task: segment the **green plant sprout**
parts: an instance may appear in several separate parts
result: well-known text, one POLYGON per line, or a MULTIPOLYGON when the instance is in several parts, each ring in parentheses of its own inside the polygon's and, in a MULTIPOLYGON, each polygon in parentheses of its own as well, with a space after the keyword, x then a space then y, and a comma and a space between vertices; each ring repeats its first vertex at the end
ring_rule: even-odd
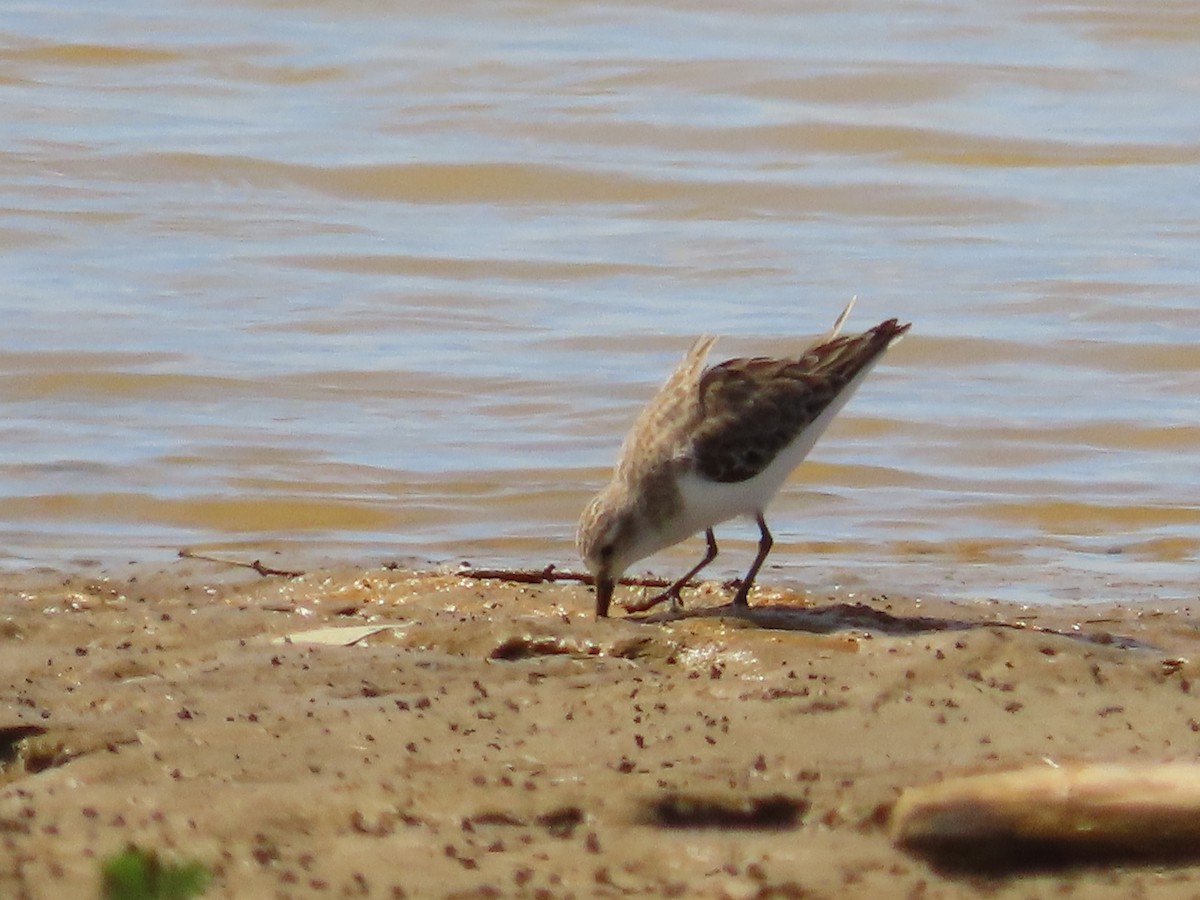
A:
POLYGON ((106 859, 102 865, 104 900, 187 900, 198 896, 206 889, 211 877, 205 866, 198 862, 174 863, 163 861, 155 851, 145 851, 131 844, 127 849, 106 859))

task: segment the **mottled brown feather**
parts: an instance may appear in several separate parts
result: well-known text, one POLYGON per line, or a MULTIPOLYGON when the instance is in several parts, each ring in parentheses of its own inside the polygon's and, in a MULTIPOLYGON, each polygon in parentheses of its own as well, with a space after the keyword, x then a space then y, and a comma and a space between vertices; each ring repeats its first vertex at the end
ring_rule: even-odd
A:
POLYGON ((696 470, 704 477, 717 482, 733 483, 748 480, 766 469, 770 462, 828 407, 843 389, 910 327, 891 319, 862 334, 839 337, 809 348, 801 357, 784 359, 756 358, 733 359, 706 370, 699 381, 699 397, 702 419, 692 438, 696 470))

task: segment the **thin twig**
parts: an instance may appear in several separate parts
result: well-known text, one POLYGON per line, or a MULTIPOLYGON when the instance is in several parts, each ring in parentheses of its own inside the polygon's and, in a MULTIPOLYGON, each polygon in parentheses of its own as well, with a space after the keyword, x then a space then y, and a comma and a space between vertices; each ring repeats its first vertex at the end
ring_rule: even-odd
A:
POLYGON ((198 553, 185 548, 178 551, 178 557, 210 562, 231 566, 251 569, 263 577, 274 576, 297 578, 306 575, 304 571, 276 569, 267 566, 257 559, 252 562, 247 562, 240 560, 230 559, 198 553))
MULTIPOLYGON (((571 582, 594 585, 594 577, 588 573, 557 570, 555 564, 551 564, 540 570, 520 569, 464 568, 455 570, 451 573, 458 577, 480 580, 496 580, 526 584, 536 584, 558 582, 571 582)), ((307 573, 303 571, 277 569, 266 566, 259 559, 249 562, 199 553, 185 548, 178 551, 179 557, 250 569, 263 576, 301 577, 307 573)), ((646 576, 621 578, 618 583, 623 586, 658 588, 667 587, 672 583, 662 578, 646 576)))
MULTIPOLYGON (((454 570, 452 574, 461 577, 482 580, 499 580, 520 583, 535 584, 551 582, 574 582, 589 585, 594 585, 594 577, 588 573, 560 571, 552 564, 540 570, 487 569, 465 568, 454 570)), ((618 583, 623 586, 646 587, 668 587, 671 583, 663 578, 648 577, 628 577, 620 579, 618 583)))

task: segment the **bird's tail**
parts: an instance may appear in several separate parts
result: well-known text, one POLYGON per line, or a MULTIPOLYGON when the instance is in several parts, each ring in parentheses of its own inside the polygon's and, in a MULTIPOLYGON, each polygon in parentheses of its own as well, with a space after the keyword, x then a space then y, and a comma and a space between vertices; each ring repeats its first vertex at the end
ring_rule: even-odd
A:
POLYGON ((837 337, 853 308, 857 299, 855 294, 850 300, 845 308, 837 318, 829 331, 820 339, 818 343, 823 343, 837 337))

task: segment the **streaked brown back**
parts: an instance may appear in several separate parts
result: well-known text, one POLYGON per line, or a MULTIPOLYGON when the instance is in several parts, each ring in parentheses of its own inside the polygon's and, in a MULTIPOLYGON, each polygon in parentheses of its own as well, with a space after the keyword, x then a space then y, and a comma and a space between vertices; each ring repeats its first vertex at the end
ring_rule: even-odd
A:
POLYGON ((864 333, 836 338, 810 348, 801 357, 788 359, 754 358, 733 359, 708 369, 700 379, 699 398, 704 420, 695 435, 693 445, 699 474, 711 480, 730 483, 747 480, 762 472, 782 449, 792 442, 803 428, 815 420, 853 380, 911 326, 892 318, 864 333))

